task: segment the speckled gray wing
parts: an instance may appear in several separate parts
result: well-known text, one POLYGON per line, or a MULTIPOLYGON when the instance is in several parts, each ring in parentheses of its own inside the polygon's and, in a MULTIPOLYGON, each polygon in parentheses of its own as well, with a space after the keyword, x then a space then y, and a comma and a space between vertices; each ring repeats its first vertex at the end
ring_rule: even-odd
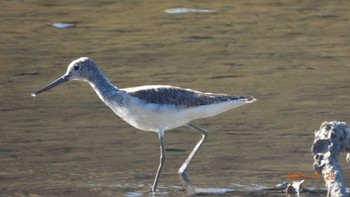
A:
POLYGON ((229 101, 239 101, 244 102, 253 100, 254 98, 250 96, 233 96, 222 94, 204 93, 187 89, 176 87, 169 87, 158 87, 146 89, 141 89, 133 91, 127 92, 132 96, 136 97, 143 101, 147 103, 161 104, 176 105, 180 106, 193 107, 218 103, 229 101))

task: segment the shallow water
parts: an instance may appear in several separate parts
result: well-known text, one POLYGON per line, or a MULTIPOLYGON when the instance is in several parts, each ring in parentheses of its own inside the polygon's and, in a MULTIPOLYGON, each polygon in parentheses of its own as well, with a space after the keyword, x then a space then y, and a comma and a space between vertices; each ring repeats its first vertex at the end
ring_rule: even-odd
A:
MULTIPOLYGON (((350 1, 249 1, 232 2, 228 1, 120 1, 116 2, 107 0, 97 2, 73 1, 48 2, 31 0, 30 1, 1 1, 0 46, 0 104, 0 192, 2 196, 137 196, 152 195, 144 191, 150 190, 159 160, 159 147, 156 133, 138 131, 125 123, 111 112, 98 98, 88 84, 79 82, 70 82, 33 98, 29 94, 64 74, 67 66, 72 60, 82 56, 87 56, 95 60, 111 81, 121 88, 149 84, 166 84, 195 89, 201 91, 233 94, 254 95, 258 102, 227 112, 218 116, 193 122, 211 131, 209 137, 201 152, 190 167, 190 176, 195 186, 202 187, 236 189, 231 195, 252 196, 284 196, 284 193, 244 190, 239 192, 235 184, 271 187, 288 180, 288 172, 306 172, 307 178, 304 187, 324 188, 323 180, 312 180, 312 166, 313 160, 310 149, 314 138, 313 134, 323 121, 330 120, 349 121, 350 81, 350 42, 349 31, 350 1), (174 8, 209 9, 215 13, 166 14, 165 10, 174 8), (67 28, 54 28, 53 23, 65 23, 74 25, 67 28)), ((160 196, 185 196, 176 172, 201 136, 185 126, 166 132, 167 160, 160 182, 160 196)), ((340 155, 346 183, 350 183, 350 167, 346 165, 344 155, 340 155)))

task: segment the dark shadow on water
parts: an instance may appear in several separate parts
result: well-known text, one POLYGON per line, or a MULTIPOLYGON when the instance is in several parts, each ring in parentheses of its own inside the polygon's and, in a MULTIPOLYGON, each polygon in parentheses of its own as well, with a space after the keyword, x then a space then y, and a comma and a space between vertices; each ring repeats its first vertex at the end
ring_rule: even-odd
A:
MULTIPOLYGON (((232 188, 195 188, 192 191, 186 190, 178 186, 170 186, 166 187, 164 186, 160 186, 156 194, 152 192, 145 187, 139 188, 139 186, 132 187, 118 188, 124 190, 135 190, 133 191, 129 191, 124 193, 123 195, 129 197, 133 197, 146 196, 150 197, 163 196, 184 196, 188 197, 193 196, 237 196, 254 197, 258 196, 258 197, 262 196, 277 197, 285 197, 286 195, 285 191, 277 188, 271 188, 260 185, 254 184, 248 185, 236 184, 232 184, 232 188)), ((327 191, 323 189, 319 189, 312 192, 305 192, 300 194, 300 196, 325 196, 327 191)))

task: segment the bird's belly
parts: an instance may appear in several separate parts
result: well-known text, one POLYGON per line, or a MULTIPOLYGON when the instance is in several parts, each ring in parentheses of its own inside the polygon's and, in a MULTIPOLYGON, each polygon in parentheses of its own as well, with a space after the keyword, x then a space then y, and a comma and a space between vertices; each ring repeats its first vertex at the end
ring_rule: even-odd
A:
POLYGON ((189 121, 183 117, 179 116, 179 110, 172 107, 164 109, 160 109, 163 108, 158 106, 154 106, 153 107, 151 103, 149 106, 133 106, 123 109, 112 110, 118 115, 125 121, 131 125, 141 130, 148 131, 153 131, 157 132, 159 129, 166 130, 172 129, 180 126, 185 124, 189 121))
POLYGON ((139 105, 137 104, 123 108, 112 108, 113 111, 125 121, 131 125, 141 130, 148 131, 153 131, 157 132, 159 129, 166 130, 172 129, 183 125, 187 123, 192 120, 200 118, 213 116, 238 106, 242 105, 243 103, 226 102, 226 103, 217 104, 192 107, 187 108, 183 106, 169 105, 161 105, 153 104, 139 105))

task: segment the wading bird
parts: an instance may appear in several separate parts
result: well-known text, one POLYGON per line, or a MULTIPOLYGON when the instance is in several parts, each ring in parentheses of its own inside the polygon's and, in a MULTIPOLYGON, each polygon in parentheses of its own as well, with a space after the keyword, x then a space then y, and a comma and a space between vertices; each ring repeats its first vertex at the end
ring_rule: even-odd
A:
POLYGON ((40 93, 50 89, 64 82, 72 80, 79 80, 88 82, 92 87, 103 102, 115 112, 118 116, 131 125, 143 131, 152 131, 158 133, 160 145, 160 162, 152 188, 152 192, 156 192, 159 179, 166 157, 164 141, 163 140, 165 131, 184 125, 200 132, 202 137, 181 167, 178 172, 185 189, 194 189, 188 177, 187 168, 191 161, 207 138, 208 134, 206 130, 195 125, 190 122, 192 120, 216 115, 236 107, 256 101, 255 97, 249 96, 232 96, 224 94, 203 93, 198 91, 171 86, 157 85, 136 87, 120 89, 110 83, 107 77, 103 74, 94 61, 85 57, 83 57, 71 62, 68 67, 67 72, 61 77, 44 87, 33 93, 32 97, 40 93))

